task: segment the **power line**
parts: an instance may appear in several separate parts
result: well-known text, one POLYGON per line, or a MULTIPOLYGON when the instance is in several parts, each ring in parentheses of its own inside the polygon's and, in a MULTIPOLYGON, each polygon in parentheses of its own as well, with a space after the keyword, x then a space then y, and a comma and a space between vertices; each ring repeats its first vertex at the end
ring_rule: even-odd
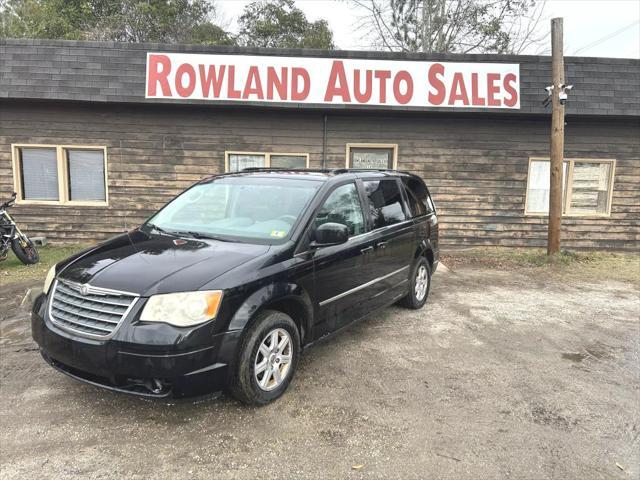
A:
POLYGON ((574 51, 573 55, 576 55, 582 51, 587 50, 596 46, 624 32, 634 26, 640 24, 640 20, 637 20, 632 23, 593 42, 574 51))

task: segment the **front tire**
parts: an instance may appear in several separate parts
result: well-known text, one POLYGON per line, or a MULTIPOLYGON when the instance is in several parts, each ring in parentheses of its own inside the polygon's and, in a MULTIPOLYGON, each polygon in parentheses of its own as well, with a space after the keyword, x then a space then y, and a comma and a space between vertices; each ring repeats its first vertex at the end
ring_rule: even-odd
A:
POLYGON ((423 257, 419 257, 414 264, 411 269, 409 280, 409 290, 406 297, 403 298, 399 303, 404 306, 411 309, 421 309, 425 304, 429 295, 431 280, 431 269, 427 260, 423 257))
POLYGON ((39 259, 39 255, 37 250, 34 244, 28 237, 24 236, 23 239, 17 237, 12 240, 12 249, 14 253, 19 260, 26 265, 34 264, 38 263, 39 259))
POLYGON ((265 405, 280 397, 286 390, 294 375, 297 366, 300 353, 300 336, 294 321, 287 315, 278 311, 266 310, 259 313, 246 333, 241 343, 237 364, 235 365, 230 387, 232 395, 238 400, 249 405, 265 405))

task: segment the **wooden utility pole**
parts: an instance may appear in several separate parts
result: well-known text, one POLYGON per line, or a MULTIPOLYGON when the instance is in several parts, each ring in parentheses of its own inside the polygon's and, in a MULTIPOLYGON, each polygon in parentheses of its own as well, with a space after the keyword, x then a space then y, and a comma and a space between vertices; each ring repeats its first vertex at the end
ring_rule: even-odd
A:
POLYGON ((563 40, 563 18, 555 18, 551 20, 552 62, 553 89, 551 93, 552 99, 552 118, 550 160, 550 182, 549 205, 548 236, 548 246, 547 251, 548 255, 556 255, 560 253, 562 208, 563 198, 563 161, 564 139, 564 106, 560 101, 560 95, 564 81, 563 40))

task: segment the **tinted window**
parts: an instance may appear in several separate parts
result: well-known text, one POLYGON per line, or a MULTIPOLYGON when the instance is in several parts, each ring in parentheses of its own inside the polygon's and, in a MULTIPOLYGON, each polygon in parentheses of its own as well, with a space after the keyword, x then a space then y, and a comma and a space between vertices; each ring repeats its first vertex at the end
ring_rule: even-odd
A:
POLYGON ((414 178, 403 177, 402 180, 406 188, 410 209, 413 217, 415 217, 433 212, 433 207, 427 190, 424 184, 414 178))
POLYGON ((372 219, 374 229, 379 228, 401 222, 406 219, 402 204, 402 196, 395 178, 376 181, 365 181, 364 186, 368 204, 369 211, 372 219))
POLYGON ((315 224, 316 228, 321 225, 330 222, 343 224, 347 226, 349 230, 349 235, 352 236, 364 233, 364 218, 357 190, 355 184, 351 183, 336 188, 329 196, 319 211, 316 217, 315 224))

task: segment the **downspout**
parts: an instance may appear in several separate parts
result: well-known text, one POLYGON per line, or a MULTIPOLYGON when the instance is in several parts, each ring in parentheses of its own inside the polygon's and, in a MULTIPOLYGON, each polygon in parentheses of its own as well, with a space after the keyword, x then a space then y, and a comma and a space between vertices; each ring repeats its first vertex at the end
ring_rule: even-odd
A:
POLYGON ((325 169, 326 167, 326 153, 327 131, 327 116, 326 112, 323 116, 323 130, 322 151, 322 168, 325 169))

